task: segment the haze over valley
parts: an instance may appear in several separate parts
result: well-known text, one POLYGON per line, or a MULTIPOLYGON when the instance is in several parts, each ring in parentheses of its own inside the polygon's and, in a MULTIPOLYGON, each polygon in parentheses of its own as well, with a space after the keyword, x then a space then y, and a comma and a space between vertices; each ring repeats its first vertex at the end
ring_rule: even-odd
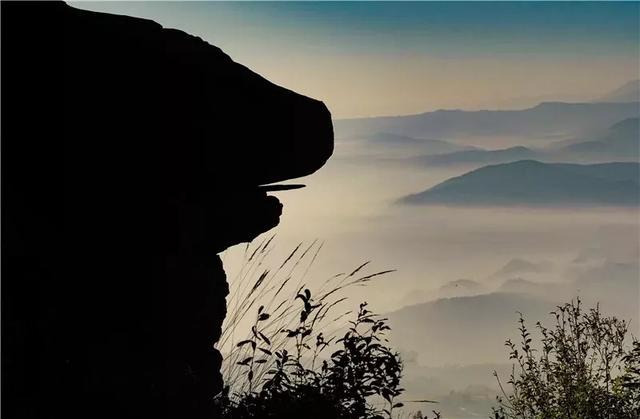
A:
MULTIPOLYGON (((372 260, 374 268, 399 270, 350 295, 353 300, 366 300, 377 310, 388 313, 393 329, 392 338, 411 363, 405 383, 409 397, 440 399, 440 408, 448 417, 471 418, 490 408, 497 390, 493 370, 508 371, 504 339, 514 336, 518 310, 533 324, 538 320, 550 322, 549 312, 558 304, 579 297, 589 306, 599 302, 603 310, 630 320, 633 333, 640 332, 638 316, 640 294, 638 265, 640 225, 638 210, 640 195, 638 115, 640 103, 570 105, 572 117, 559 118, 553 131, 547 121, 534 123, 518 112, 502 114, 498 118, 502 127, 525 127, 526 138, 492 124, 475 135, 471 127, 462 131, 456 119, 432 129, 431 123, 416 122, 416 117, 402 117, 362 122, 370 132, 353 133, 354 122, 336 121, 336 151, 325 172, 309 179, 307 188, 295 194, 279 194, 286 206, 277 240, 291 244, 321 235, 326 244, 312 271, 327 277, 355 266, 361 261, 372 260), (483 151, 493 143, 501 143, 509 152, 483 151), (295 214, 305 214, 305 222, 295 222, 295 214)), ((464 111, 454 112, 465 119, 464 111)), ((426 113, 426 120, 437 117, 426 113)))
POLYGON ((373 308, 388 314, 399 350, 412 360, 405 385, 410 396, 441 400, 440 408, 449 417, 470 418, 487 410, 495 400, 493 370, 508 371, 504 339, 514 336, 517 312, 522 312, 531 323, 553 320, 548 314, 557 304, 580 297, 587 306, 599 303, 605 312, 630 320, 633 333, 639 333, 639 213, 640 185, 638 120, 640 103, 571 105, 572 115, 550 131, 548 122, 533 123, 517 112, 499 116, 503 127, 526 126, 527 138, 509 136, 507 129, 485 128, 476 136, 471 128, 461 131, 456 119, 431 130, 431 124, 416 123, 416 117, 397 117, 390 126, 387 118, 366 120, 373 132, 354 134, 352 122, 336 121, 336 151, 326 170, 308 179, 308 187, 294 194, 280 193, 286 207, 276 240, 290 245, 320 236, 326 243, 311 272, 325 278, 372 259, 373 269, 398 269, 393 273, 350 295, 353 301, 368 301, 373 308), (484 148, 494 140, 503 143, 511 151, 487 160, 484 148), (429 158, 442 159, 449 156, 451 162, 434 164, 429 158), (474 378, 462 379, 462 370, 474 378), (509 114, 518 119, 517 124, 509 120, 509 114))

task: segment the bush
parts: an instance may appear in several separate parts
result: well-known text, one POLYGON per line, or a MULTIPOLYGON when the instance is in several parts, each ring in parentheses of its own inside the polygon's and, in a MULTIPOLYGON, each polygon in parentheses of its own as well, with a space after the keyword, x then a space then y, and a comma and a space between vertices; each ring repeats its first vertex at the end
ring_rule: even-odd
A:
POLYGON ((229 418, 392 418, 403 403, 397 400, 404 390, 400 386, 402 363, 398 354, 389 347, 386 334, 389 329, 386 319, 370 311, 366 303, 361 303, 356 313, 349 311, 333 314, 347 299, 343 292, 350 287, 365 285, 374 278, 392 272, 386 271, 364 274, 368 261, 349 273, 339 274, 323 282, 314 294, 304 280, 322 245, 315 242, 306 248, 299 245, 274 272, 262 266, 271 249, 272 237, 250 251, 247 247, 245 264, 239 275, 229 304, 231 308, 221 341, 227 348, 223 370, 227 387, 216 399, 220 417, 229 418), (233 341, 238 328, 249 312, 255 313, 248 337, 238 342, 233 341), (253 274, 259 278, 251 286, 246 283, 253 274), (353 320, 344 323, 346 316, 353 316, 353 320))
POLYGON ((614 317, 603 317, 598 306, 585 312, 579 299, 558 307, 553 313, 556 325, 550 330, 538 322, 537 327, 541 335, 537 348, 521 314, 519 319, 520 343, 517 345, 507 339, 506 344, 510 351, 510 359, 515 360, 514 368, 508 382, 511 386, 510 394, 506 393, 496 373, 494 372, 503 394, 498 399, 498 407, 493 409, 496 419, 515 418, 574 419, 611 419, 638 418, 640 414, 640 344, 634 338, 630 350, 626 344, 627 323, 614 317))
POLYGON ((391 417, 394 408, 403 406, 394 400, 403 392, 399 386, 402 366, 398 355, 385 345, 384 332, 389 329, 384 319, 368 311, 366 303, 361 304, 355 319, 350 322, 349 330, 336 342, 338 349, 316 367, 315 363, 324 350, 329 347, 331 342, 325 341, 322 332, 314 335, 312 316, 322 305, 314 303, 309 290, 305 289, 298 297, 303 303, 300 313, 300 321, 296 329, 282 329, 287 338, 294 341, 295 351, 291 353, 285 349, 272 352, 272 341, 261 332, 260 323, 270 318, 269 314, 259 309, 251 338, 237 343, 238 348, 249 347, 249 353, 247 357, 237 362, 248 382, 248 390, 233 397, 226 396, 220 403, 224 417, 237 418, 261 417, 368 418, 391 417), (388 405, 381 409, 375 408, 370 399, 377 396, 386 401, 388 405), (269 365, 261 380, 257 381, 256 366, 269 365), (311 366, 305 366, 305 357, 309 351, 311 358, 311 366))

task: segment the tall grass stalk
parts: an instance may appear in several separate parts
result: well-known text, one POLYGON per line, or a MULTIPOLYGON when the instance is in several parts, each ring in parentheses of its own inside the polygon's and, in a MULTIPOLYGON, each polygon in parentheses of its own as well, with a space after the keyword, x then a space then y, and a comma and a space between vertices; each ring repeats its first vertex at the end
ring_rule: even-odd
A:
POLYGON ((222 371, 225 382, 233 392, 255 391, 267 372, 274 367, 275 357, 265 357, 266 362, 255 364, 255 356, 260 349, 250 344, 237 346, 239 342, 248 342, 256 335, 264 342, 265 337, 268 343, 266 350, 273 354, 279 351, 286 350, 297 357, 299 362, 307 368, 312 369, 318 360, 318 353, 310 353, 307 358, 302 351, 312 346, 308 342, 310 335, 289 339, 284 331, 297 329, 300 323, 300 307, 299 296, 307 290, 313 295, 314 304, 313 311, 307 321, 309 329, 313 330, 314 334, 323 333, 324 342, 330 344, 335 341, 335 332, 342 330, 348 325, 346 319, 353 311, 344 308, 347 298, 343 293, 350 288, 367 285, 373 280, 394 270, 387 270, 370 273, 366 271, 371 262, 365 262, 348 272, 339 273, 328 278, 308 278, 309 271, 322 250, 323 242, 315 240, 308 244, 300 243, 280 262, 270 260, 274 247, 275 234, 245 246, 241 268, 230 280, 230 291, 228 299, 228 313, 223 325, 223 332, 217 346, 224 355, 222 371), (240 362, 251 357, 254 363, 251 367, 252 376, 249 381, 243 376, 247 370, 240 362), (257 322, 257 318, 267 312, 269 317, 257 322), (252 325, 247 334, 248 325, 252 325))

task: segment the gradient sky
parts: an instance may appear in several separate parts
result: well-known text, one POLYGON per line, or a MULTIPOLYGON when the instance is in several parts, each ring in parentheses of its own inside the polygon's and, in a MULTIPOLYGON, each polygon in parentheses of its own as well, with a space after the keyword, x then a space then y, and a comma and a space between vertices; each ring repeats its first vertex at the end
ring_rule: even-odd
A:
POLYGON ((614 3, 556 3, 380 2, 260 3, 238 2, 102 2, 97 3, 71 3, 76 7, 149 18, 199 36, 222 49, 234 59, 275 82, 294 90, 325 101, 336 118, 416 113, 443 108, 477 109, 527 107, 543 100, 583 101, 592 99, 640 76, 640 2, 614 3))

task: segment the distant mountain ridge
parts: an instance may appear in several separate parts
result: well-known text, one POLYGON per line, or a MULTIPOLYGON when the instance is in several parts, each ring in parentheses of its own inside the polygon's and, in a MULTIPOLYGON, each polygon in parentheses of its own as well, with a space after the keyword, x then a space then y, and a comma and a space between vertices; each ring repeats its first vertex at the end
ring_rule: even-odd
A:
POLYGON ((535 160, 547 162, 586 162, 629 161, 640 161, 640 118, 628 118, 616 123, 594 139, 586 140, 574 140, 566 145, 548 147, 537 149, 520 146, 494 150, 477 149, 462 150, 446 153, 423 155, 411 158, 412 162, 422 165, 431 166, 480 165, 506 163, 521 160, 535 160))
POLYGON ((518 316, 517 312, 521 312, 529 319, 545 319, 557 303, 536 297, 515 293, 493 292, 495 293, 439 299, 404 307, 384 315, 389 318, 391 329, 391 339, 398 344, 398 349, 405 351, 415 351, 420 354, 420 358, 432 365, 454 364, 480 362, 498 362, 504 359, 504 340, 513 334, 518 316))
POLYGON ((466 150, 472 150, 476 147, 460 144, 452 143, 447 141, 424 138, 418 138, 383 132, 375 132, 375 133, 344 138, 341 140, 346 143, 353 143, 360 142, 367 146, 385 147, 396 148, 403 147, 413 149, 422 154, 428 155, 435 154, 441 154, 466 150))
POLYGON ((413 115, 334 120, 335 135, 341 138, 362 135, 369 135, 381 132, 409 137, 446 139, 476 136, 516 136, 545 137, 557 135, 575 136, 610 126, 624 119, 638 117, 640 113, 640 102, 624 103, 578 103, 544 102, 534 107, 521 110, 484 110, 480 111, 442 110, 413 115))
POLYGON ((620 87, 604 95, 597 99, 596 98, 596 102, 616 102, 620 103, 629 102, 636 102, 640 101, 640 80, 633 80, 628 82, 620 87))
POLYGON ((515 146, 509 148, 494 150, 485 150, 479 149, 458 151, 444 154, 440 154, 421 156, 412 159, 413 161, 430 166, 445 166, 461 164, 489 164, 528 159, 541 159, 545 158, 545 153, 522 146, 515 146))
POLYGON ((637 334, 638 292, 638 262, 630 264, 608 264, 581 273, 579 277, 569 281, 553 282, 537 282, 520 279, 507 280, 497 291, 476 295, 442 298, 411 305, 386 313, 391 327, 391 338, 402 352, 415 352, 423 364, 439 365, 481 362, 501 362, 504 358, 504 339, 517 337, 516 325, 518 313, 522 313, 531 326, 537 321, 548 324, 554 321, 550 312, 560 303, 579 295, 586 306, 595 306, 597 301, 608 311, 622 319, 632 319, 630 330, 637 334))
POLYGON ((493 274, 492 274, 490 278, 502 278, 507 277, 511 275, 517 275, 527 273, 539 273, 544 272, 548 270, 543 264, 538 264, 524 259, 518 258, 513 258, 502 267, 493 274))
POLYGON ((638 161, 640 154, 640 118, 628 118, 612 125, 602 139, 575 143, 566 146, 560 149, 559 152, 578 157, 586 157, 601 154, 605 154, 611 158, 631 158, 638 161))
POLYGON ((532 160, 522 160, 517 162, 487 166, 447 180, 425 191, 402 198, 399 202, 406 204, 433 204, 465 206, 569 206, 575 205, 606 206, 638 206, 640 199, 640 164, 631 162, 625 163, 609 163, 586 165, 562 163, 544 163, 532 160))

